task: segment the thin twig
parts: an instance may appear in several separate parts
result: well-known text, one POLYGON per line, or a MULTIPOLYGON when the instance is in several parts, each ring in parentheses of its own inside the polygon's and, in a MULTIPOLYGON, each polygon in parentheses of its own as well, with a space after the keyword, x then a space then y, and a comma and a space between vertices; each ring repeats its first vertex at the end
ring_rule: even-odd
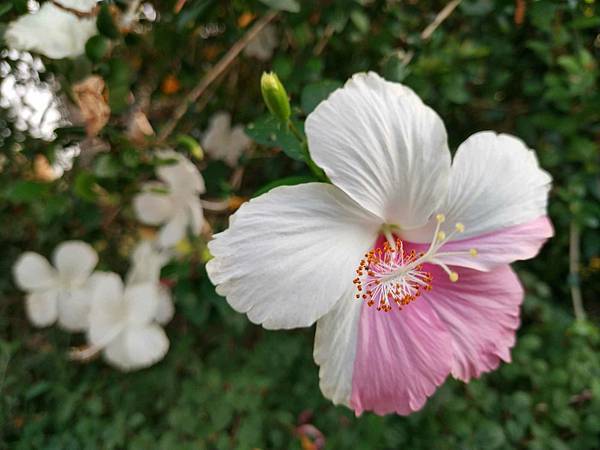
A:
POLYGON ((214 212, 220 212, 224 211, 229 210, 230 206, 230 200, 226 199, 221 201, 212 201, 201 199, 201 202, 203 209, 214 212))
POLYGON ((173 131, 190 106, 195 103, 213 81, 223 73, 253 38, 270 22, 279 14, 275 11, 270 11, 256 22, 241 39, 237 41, 219 61, 215 66, 211 68, 193 89, 185 97, 182 103, 179 104, 174 111, 171 119, 161 130, 158 137, 158 143, 162 143, 173 131))
POLYGON ((440 11, 432 22, 422 31, 421 35, 421 39, 425 40, 429 39, 434 32, 452 13, 455 9, 461 2, 461 0, 452 0, 440 11))
POLYGON ((584 310, 579 278, 580 266, 580 234, 578 225, 572 220, 570 227, 569 252, 569 261, 570 289, 574 312, 576 320, 585 320, 586 316, 585 310, 584 310))

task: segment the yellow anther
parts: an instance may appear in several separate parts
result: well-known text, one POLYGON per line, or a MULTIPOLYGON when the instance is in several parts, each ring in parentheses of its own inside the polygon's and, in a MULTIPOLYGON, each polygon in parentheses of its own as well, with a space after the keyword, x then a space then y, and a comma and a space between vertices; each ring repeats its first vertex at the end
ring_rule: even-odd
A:
POLYGON ((451 282, 455 282, 458 281, 459 277, 457 273, 455 272, 450 272, 449 277, 449 278, 451 282))
POLYGON ((478 251, 474 248, 473 248, 469 250, 470 255, 474 257, 478 255, 478 251))
POLYGON ((460 223, 456 223, 455 226, 456 231, 460 233, 464 232, 465 228, 463 224, 459 222, 460 223))
POLYGON ((442 223, 445 221, 445 215, 440 213, 441 214, 437 214, 436 217, 437 222, 441 224, 442 223))
POLYGON ((437 240, 439 241, 443 241, 446 237, 446 236, 445 232, 441 231, 440 230, 437 234, 437 240))

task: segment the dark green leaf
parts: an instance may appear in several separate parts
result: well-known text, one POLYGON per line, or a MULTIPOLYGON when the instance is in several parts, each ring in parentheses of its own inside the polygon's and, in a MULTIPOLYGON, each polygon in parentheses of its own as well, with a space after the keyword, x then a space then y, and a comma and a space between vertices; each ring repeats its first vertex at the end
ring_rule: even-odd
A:
POLYGON ((319 103, 327 98, 333 91, 342 86, 342 83, 332 80, 325 80, 309 84, 303 89, 301 96, 301 106, 303 111, 307 114, 313 111, 319 103))
POLYGON ((300 3, 296 0, 259 0, 263 3, 273 9, 278 10, 291 12, 296 13, 300 11, 300 3))
POLYGON ((246 131, 249 137, 259 144, 269 147, 280 147, 289 157, 300 161, 304 160, 301 144, 298 140, 288 129, 272 116, 268 116, 260 119, 255 122, 248 125, 246 131))

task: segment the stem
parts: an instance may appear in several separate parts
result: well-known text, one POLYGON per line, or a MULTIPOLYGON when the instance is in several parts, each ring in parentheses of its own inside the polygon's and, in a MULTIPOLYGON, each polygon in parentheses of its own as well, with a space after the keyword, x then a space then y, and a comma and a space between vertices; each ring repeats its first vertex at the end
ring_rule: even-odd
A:
POLYGON ((214 81, 225 71, 254 37, 270 22, 279 14, 275 11, 270 11, 256 22, 241 39, 236 42, 215 65, 210 69, 193 89, 184 97, 183 102, 178 105, 173 112, 172 118, 161 130, 158 137, 158 144, 162 143, 168 138, 191 105, 197 101, 198 99, 210 85, 214 81))
POLYGON ((452 13, 461 2, 461 0, 452 0, 438 13, 433 22, 430 23, 422 32, 420 37, 423 41, 429 39, 434 32, 452 13))
POLYGON ((586 316, 585 310, 584 310, 579 278, 580 266, 580 233, 578 225, 573 220, 570 225, 569 254, 569 266, 570 288, 575 318, 579 321, 585 320, 586 316))
POLYGON ((329 182, 328 178, 322 169, 315 164, 310 155, 306 139, 293 123, 290 119, 287 125, 289 129, 299 142, 300 142, 305 161, 308 166, 310 170, 317 179, 324 182, 329 182))

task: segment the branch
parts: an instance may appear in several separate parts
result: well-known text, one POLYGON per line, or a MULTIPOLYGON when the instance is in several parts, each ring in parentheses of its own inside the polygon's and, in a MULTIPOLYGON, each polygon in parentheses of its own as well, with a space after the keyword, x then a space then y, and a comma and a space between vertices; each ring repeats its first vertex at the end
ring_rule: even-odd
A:
POLYGON ((271 11, 256 22, 241 39, 237 41, 219 61, 216 65, 212 67, 192 90, 185 97, 182 103, 177 106, 173 113, 173 117, 161 130, 158 137, 158 144, 164 142, 173 131, 190 106, 195 103, 213 81, 221 75, 255 36, 270 22, 279 14, 275 11, 271 11))
POLYGON ((579 279, 580 265, 580 235, 579 228, 576 223, 572 220, 570 227, 569 252, 569 265, 570 289, 574 312, 576 320, 585 320, 586 314, 584 309, 579 279))
POLYGON ((421 35, 421 39, 425 40, 429 39, 434 32, 452 13, 461 2, 461 0, 452 0, 440 11, 432 22, 422 31, 421 35))

